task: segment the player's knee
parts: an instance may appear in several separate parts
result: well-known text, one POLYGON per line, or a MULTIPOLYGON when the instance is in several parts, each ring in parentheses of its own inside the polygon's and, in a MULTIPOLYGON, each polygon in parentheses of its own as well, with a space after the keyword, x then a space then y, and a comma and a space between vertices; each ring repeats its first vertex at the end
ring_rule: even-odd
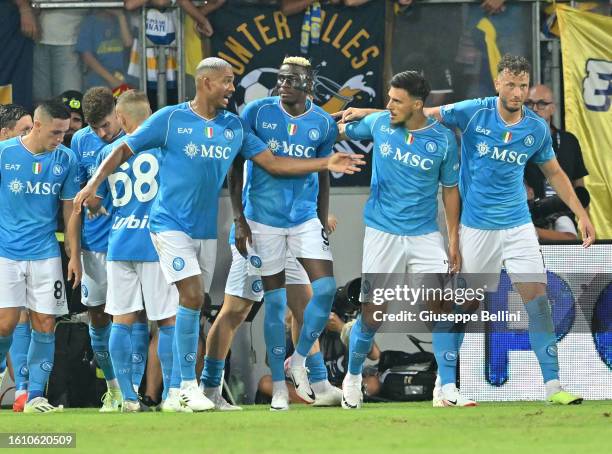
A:
POLYGON ((333 298, 336 291, 336 282, 334 278, 330 276, 326 276, 318 279, 312 283, 312 288, 314 296, 324 296, 333 298))
POLYGON ((186 289, 179 292, 180 305, 186 307, 193 309, 199 309, 203 303, 204 298, 204 294, 201 290, 193 289, 186 289))
POLYGON ((46 314, 36 313, 32 313, 32 328, 37 331, 43 333, 53 333, 55 328, 55 316, 46 314))
MULTIPOLYGON (((108 325, 111 321, 111 316, 103 311, 102 309, 98 310, 98 308, 93 308, 94 310, 90 310, 89 313, 91 325, 97 328, 102 328, 108 325)), ((103 309, 103 306, 98 307, 103 309)))

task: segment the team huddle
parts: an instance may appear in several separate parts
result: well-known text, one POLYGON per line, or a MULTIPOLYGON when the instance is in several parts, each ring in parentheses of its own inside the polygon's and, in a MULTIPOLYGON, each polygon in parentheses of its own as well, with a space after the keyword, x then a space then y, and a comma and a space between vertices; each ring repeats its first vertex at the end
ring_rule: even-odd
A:
MULTIPOLYGON (((152 113, 145 93, 127 91, 115 102, 109 89, 95 88, 86 92, 82 106, 89 126, 74 134, 70 149, 61 145, 71 115, 60 101, 43 102, 34 112, 34 127, 29 134, 0 143, 0 366, 10 351, 21 410, 36 413, 59 411, 43 395, 53 365, 55 317, 67 313, 59 247, 55 235, 59 206, 65 222, 69 277, 75 287, 82 281, 82 301, 89 309, 91 346, 108 385, 100 412, 144 412, 133 382, 133 359, 146 317, 159 325, 158 353, 163 377, 162 412, 241 410, 224 399, 221 392, 225 362, 234 334, 255 301, 264 301, 264 337, 272 381, 271 411, 289 410, 288 375, 300 400, 313 405, 358 409, 362 402, 362 368, 379 325, 373 318, 373 304, 365 304, 350 333, 348 370, 341 390, 330 385, 317 341, 328 320, 336 288, 328 233, 329 171, 352 174, 365 164, 360 155, 333 152, 334 142, 344 138, 373 141, 371 192, 364 211, 365 235, 361 273, 496 273, 505 267, 524 302, 529 318, 530 342, 541 367, 549 403, 576 404, 583 400, 561 388, 554 329, 546 289, 546 272, 526 201, 522 175, 528 159, 538 164, 552 186, 577 217, 585 248, 595 240, 594 229, 555 157, 547 124, 523 105, 528 92, 530 67, 523 57, 505 56, 498 66, 497 97, 470 100, 435 108, 423 108, 430 88, 418 71, 404 71, 391 78, 387 110, 349 109, 333 117, 312 103, 313 75, 307 59, 287 56, 278 71, 277 96, 252 101, 238 116, 225 110, 234 90, 231 64, 214 56, 201 61, 196 70, 196 95, 193 100, 152 113), (212 282, 217 250, 218 198, 227 174, 234 221, 229 240, 232 256, 223 305, 207 337, 203 371, 198 384, 196 369, 201 306, 212 282), (437 197, 440 184, 449 237, 448 252, 437 225, 437 197), (297 325, 292 334, 295 352, 286 359, 285 314, 288 305, 297 325), (451 127, 461 132, 461 155, 451 127)), ((433 348, 439 370, 432 404, 437 407, 477 405, 456 388, 456 368, 463 332, 441 321, 433 329, 433 348)), ((362 302, 368 303, 368 289, 362 289, 362 302)))

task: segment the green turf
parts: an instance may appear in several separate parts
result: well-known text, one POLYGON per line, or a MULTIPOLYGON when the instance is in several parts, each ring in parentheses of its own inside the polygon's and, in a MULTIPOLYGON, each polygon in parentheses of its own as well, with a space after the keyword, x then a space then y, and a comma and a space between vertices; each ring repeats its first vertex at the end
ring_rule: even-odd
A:
POLYGON ((192 414, 100 414, 93 410, 67 410, 63 413, 46 415, 14 414, 6 410, 0 412, 0 432, 76 432, 78 451, 118 454, 125 452, 166 452, 170 453, 205 452, 215 453, 292 452, 318 453, 327 452, 366 452, 373 454, 385 452, 480 453, 584 453, 609 451, 612 431, 612 402, 585 402, 582 406, 556 407, 535 403, 484 404, 476 408, 432 408, 430 403, 399 404, 370 404, 358 411, 346 411, 339 409, 310 408, 294 404, 289 412, 271 413, 266 406, 246 406, 244 412, 192 414))

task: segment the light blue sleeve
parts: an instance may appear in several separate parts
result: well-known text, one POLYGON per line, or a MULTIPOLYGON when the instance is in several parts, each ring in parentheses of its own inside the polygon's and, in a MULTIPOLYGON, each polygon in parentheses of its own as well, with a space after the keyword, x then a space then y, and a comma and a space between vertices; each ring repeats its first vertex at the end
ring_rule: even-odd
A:
POLYGON ((547 126, 544 134, 544 138, 540 147, 532 157, 531 159, 533 163, 538 164, 542 164, 556 157, 555 155, 552 143, 552 136, 547 126))
POLYGON ((440 169, 440 182, 443 186, 450 187, 456 186, 458 184, 459 174, 459 152, 456 140, 453 134, 449 132, 447 135, 448 143, 445 156, 440 169))
POLYGON ((380 112, 373 113, 369 115, 357 122, 352 122, 347 124, 345 130, 345 135, 349 138, 353 140, 373 140, 373 127, 375 122, 381 115, 387 113, 384 111, 380 112))
POLYGON ((81 188, 80 182, 79 171, 79 166, 75 154, 71 153, 69 160, 69 165, 67 175, 62 186, 60 197, 61 200, 73 200, 81 188))
POLYGON ((138 127, 138 129, 126 139, 125 143, 127 144, 134 154, 154 148, 160 148, 163 150, 166 143, 169 132, 169 120, 172 113, 176 111, 175 106, 168 106, 156 112, 138 127))
POLYGON ((319 146, 317 152, 317 157, 327 157, 333 153, 333 147, 336 141, 338 133, 338 128, 336 123, 332 119, 328 119, 327 134, 323 141, 319 146))
POLYGON ((83 184, 87 182, 87 171, 85 167, 81 165, 81 158, 82 154, 81 147, 81 141, 84 136, 77 131, 73 136, 71 140, 70 148, 73 152, 76 157, 77 168, 79 180, 84 183, 83 184))
MULTIPOLYGON (((96 158, 96 170, 104 160, 109 155, 113 148, 113 144, 109 144, 104 147, 98 154, 96 158)), ((103 199, 105 198, 109 191, 109 182, 107 177, 99 186, 96 191, 96 196, 103 199)), ((123 140, 119 142, 118 141, 117 145, 124 142, 123 140)))
POLYGON ((458 128, 462 131, 465 130, 470 120, 477 111, 488 106, 487 105, 490 98, 481 98, 477 99, 472 99, 446 105, 440 107, 440 112, 443 124, 450 128, 458 128))
POLYGON ((239 153, 246 159, 251 159, 258 154, 266 150, 267 148, 266 144, 256 135, 245 121, 241 117, 240 121, 243 129, 243 139, 241 147, 239 153))

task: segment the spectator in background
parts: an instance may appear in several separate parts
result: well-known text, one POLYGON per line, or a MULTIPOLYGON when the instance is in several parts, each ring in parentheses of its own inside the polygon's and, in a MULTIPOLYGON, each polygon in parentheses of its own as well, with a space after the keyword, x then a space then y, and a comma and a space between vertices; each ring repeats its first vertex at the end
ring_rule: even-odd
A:
POLYGON ((0 104, 5 104, 15 102, 29 109, 32 105, 32 51, 33 41, 38 35, 38 27, 29 0, 2 0, 0 6, 0 104))
MULTIPOLYGON (((281 0, 281 11, 286 15, 291 15, 303 12, 304 11, 314 4, 317 3, 323 6, 327 4, 336 5, 355 6, 359 6, 372 0, 330 0, 326 1, 308 0, 281 0)), ((404 2, 412 0, 400 0, 404 2)))
MULTIPOLYGON (((528 98, 525 102, 525 105, 546 121, 550 128, 554 152, 561 167, 568 176, 574 188, 584 188, 576 193, 587 190, 584 186, 584 177, 589 174, 584 163, 580 146, 578 140, 572 133, 559 129, 552 124, 552 118, 556 108, 554 101, 552 90, 545 85, 534 85, 530 90, 528 98)), ((528 163, 525 172, 526 183, 533 189, 535 198, 541 198, 556 194, 547 182, 542 173, 536 165, 528 163)))
POLYGON ((33 126, 32 116, 21 106, 14 104, 8 104, 6 105, 0 105, 0 141, 6 140, 18 136, 22 136, 30 132, 33 126))
MULTIPOLYGON (((85 12, 81 9, 45 9, 40 11, 39 21, 40 31, 40 40, 35 44, 34 51, 33 82, 33 99, 38 101, 52 98, 67 90, 82 90, 82 75, 78 55, 75 49, 80 24, 85 12)), ((55 2, 64 2, 68 0, 51 0, 55 2)))
POLYGON ((85 125, 83 112, 82 109, 82 100, 83 96, 81 92, 73 90, 68 90, 60 95, 63 103, 69 108, 71 113, 70 120, 70 126, 68 132, 65 133, 63 144, 68 147, 70 147, 72 137, 76 131, 80 130, 85 125))
POLYGON ((84 90, 95 86, 105 86, 115 89, 126 84, 128 50, 132 47, 133 38, 124 11, 120 9, 112 9, 105 11, 97 11, 85 17, 82 22, 76 48, 85 66, 84 83, 84 90))
MULTIPOLYGON (((558 213, 547 218, 544 225, 536 220, 537 216, 532 215, 537 234, 540 241, 578 240, 577 231, 573 221, 568 215, 562 213, 558 213)), ((534 190, 525 181, 525 188, 526 190, 528 203, 531 205, 535 199, 534 194, 534 190)))

